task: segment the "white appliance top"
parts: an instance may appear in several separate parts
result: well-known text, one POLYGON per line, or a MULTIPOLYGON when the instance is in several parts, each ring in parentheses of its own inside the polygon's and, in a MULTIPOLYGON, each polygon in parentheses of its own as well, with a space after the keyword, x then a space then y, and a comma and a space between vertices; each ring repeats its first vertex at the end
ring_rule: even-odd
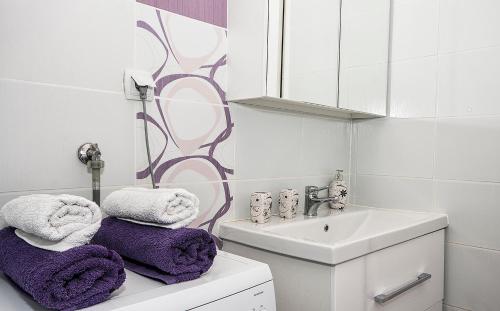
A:
MULTIPOLYGON (((167 285, 126 270, 127 278, 123 286, 113 294, 109 300, 86 309, 91 311, 128 310, 149 310, 161 304, 165 310, 187 310, 245 290, 258 285, 272 280, 272 276, 269 268, 266 264, 225 252, 219 251, 210 270, 197 280, 171 285, 167 285)), ((16 289, 6 277, 0 273, 0 304, 2 310, 14 310, 18 311, 33 310, 44 310, 26 294, 16 289)))

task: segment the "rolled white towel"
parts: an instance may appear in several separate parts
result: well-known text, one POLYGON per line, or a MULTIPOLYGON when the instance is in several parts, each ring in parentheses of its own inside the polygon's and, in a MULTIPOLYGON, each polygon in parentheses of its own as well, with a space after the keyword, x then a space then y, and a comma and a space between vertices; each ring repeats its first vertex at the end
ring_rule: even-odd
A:
POLYGON ((191 223, 198 216, 199 210, 199 199, 193 194, 184 189, 157 189, 135 188, 125 188, 120 190, 112 192, 104 201, 102 205, 103 210, 106 214, 126 220, 147 225, 157 226, 174 229, 185 227, 191 223))
POLYGON ((70 195, 58 195, 36 194, 34 195, 22 196, 8 202, 2 207, 1 212, 3 219, 7 226, 15 227, 17 235, 31 245, 41 248, 56 251, 64 251, 71 248, 83 245, 88 243, 100 227, 102 216, 100 209, 95 203, 82 197, 70 195))
POLYGON ((1 208, 0 211, 0 229, 2 229, 6 227, 8 227, 8 225, 3 218, 1 211, 1 208))

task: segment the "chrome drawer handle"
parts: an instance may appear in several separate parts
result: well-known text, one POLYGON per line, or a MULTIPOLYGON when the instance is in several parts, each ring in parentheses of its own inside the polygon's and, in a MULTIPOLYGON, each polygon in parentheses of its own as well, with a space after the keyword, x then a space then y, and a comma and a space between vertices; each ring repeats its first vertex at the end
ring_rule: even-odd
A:
POLYGON ((430 279, 431 279, 431 274, 425 273, 421 273, 417 278, 417 279, 407 283, 403 285, 399 288, 383 294, 380 294, 374 297, 375 302, 380 303, 384 303, 400 295, 405 292, 422 283, 430 279))

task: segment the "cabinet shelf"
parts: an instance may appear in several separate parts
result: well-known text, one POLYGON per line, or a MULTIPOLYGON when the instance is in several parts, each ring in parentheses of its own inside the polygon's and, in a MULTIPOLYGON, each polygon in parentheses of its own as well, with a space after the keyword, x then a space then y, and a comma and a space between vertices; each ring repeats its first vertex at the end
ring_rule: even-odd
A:
POLYGON ((266 96, 261 97, 231 100, 228 101, 235 103, 268 108, 279 110, 311 114, 325 116, 347 119, 365 119, 386 117, 383 115, 379 115, 370 113, 351 110, 342 108, 331 107, 312 103, 288 100, 266 96))

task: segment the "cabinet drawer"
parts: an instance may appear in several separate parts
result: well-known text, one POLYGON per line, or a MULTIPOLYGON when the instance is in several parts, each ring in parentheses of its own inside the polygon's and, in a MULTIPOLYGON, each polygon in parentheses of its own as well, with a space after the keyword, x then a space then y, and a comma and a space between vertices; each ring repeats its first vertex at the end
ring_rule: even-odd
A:
POLYGON ((437 301, 443 299, 444 269, 444 229, 412 240, 387 248, 341 264, 336 266, 333 273, 334 283, 334 299, 335 311, 423 311, 429 309, 437 301), (384 295, 378 297, 387 302, 375 302, 375 296, 384 295), (417 282, 419 275, 421 279, 417 282))

